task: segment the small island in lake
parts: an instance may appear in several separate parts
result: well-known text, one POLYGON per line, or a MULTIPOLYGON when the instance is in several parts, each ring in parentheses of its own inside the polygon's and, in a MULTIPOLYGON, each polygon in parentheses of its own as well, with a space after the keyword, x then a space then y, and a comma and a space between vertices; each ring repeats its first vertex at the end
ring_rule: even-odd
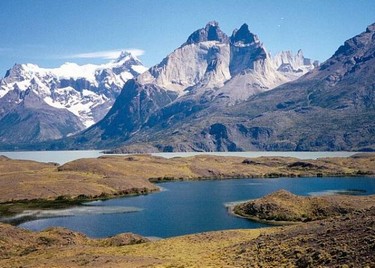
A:
POLYGON ((252 220, 261 221, 273 224, 286 224, 302 222, 306 222, 325 219, 329 217, 341 216, 371 208, 375 205, 375 195, 365 196, 336 195, 316 196, 297 196, 285 190, 280 190, 278 191, 258 199, 250 201, 234 206, 233 211, 237 215, 248 218, 252 220))

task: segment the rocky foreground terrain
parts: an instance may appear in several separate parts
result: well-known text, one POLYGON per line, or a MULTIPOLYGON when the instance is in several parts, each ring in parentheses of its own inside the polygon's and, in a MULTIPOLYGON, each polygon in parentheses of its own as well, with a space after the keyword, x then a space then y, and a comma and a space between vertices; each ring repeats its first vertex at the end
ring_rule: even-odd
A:
MULTIPOLYGON (((375 267, 375 205, 368 209, 360 209, 344 215, 306 223, 289 226, 249 230, 234 230, 203 233, 150 242, 146 239, 132 234, 121 234, 111 238, 103 239, 91 239, 81 234, 60 228, 54 228, 39 232, 32 232, 24 230, 5 224, 0 224, 0 267, 7 267, 375 267)), ((346 200, 351 200, 352 196, 346 196, 346 200)))

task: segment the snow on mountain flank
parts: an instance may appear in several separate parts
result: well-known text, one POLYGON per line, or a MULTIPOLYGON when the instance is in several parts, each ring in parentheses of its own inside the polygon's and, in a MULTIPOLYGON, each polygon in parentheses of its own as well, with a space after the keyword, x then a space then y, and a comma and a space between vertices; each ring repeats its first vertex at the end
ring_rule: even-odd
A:
POLYGON ((115 99, 119 94, 126 81, 135 77, 147 70, 137 58, 129 53, 124 51, 117 59, 105 64, 97 65, 92 64, 80 65, 74 63, 68 62, 56 68, 42 68, 34 64, 15 64, 12 69, 8 70, 4 78, 0 80, 0 99, 12 91, 19 92, 20 97, 13 102, 22 102, 22 93, 31 90, 39 96, 50 106, 60 109, 66 109, 78 117, 83 124, 88 127, 101 119, 112 105, 115 99))

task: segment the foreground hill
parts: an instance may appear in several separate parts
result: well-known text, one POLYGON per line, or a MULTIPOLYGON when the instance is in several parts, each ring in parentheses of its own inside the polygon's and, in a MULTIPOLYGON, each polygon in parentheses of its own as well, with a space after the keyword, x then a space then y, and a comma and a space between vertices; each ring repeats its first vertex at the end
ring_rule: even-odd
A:
POLYGON ((0 267, 7 267, 95 267, 281 267, 371 267, 375 265, 375 232, 374 228, 375 216, 375 206, 370 209, 358 211, 344 216, 280 228, 271 228, 251 230, 236 230, 212 232, 185 236, 150 242, 138 236, 128 234, 102 240, 89 239, 84 235, 60 228, 55 228, 40 232, 30 232, 8 225, 0 224, 0 267))

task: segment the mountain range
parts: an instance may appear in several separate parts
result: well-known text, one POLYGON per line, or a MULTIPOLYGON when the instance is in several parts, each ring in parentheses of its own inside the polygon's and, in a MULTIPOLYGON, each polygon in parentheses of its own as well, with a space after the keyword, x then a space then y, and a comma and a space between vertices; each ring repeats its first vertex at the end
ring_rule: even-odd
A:
POLYGON ((126 81, 147 70, 140 61, 129 53, 124 51, 117 59, 106 64, 98 65, 91 64, 83 65, 78 65, 74 63, 66 63, 57 68, 46 69, 33 64, 16 64, 6 72, 5 77, 0 80, 0 143, 29 143, 61 138, 74 134, 94 124, 104 117, 115 101, 126 81))
POLYGON ((61 140, 39 144, 32 148, 53 149, 117 148, 113 152, 230 151, 267 150, 375 150, 375 109, 374 104, 375 72, 375 24, 368 26, 366 31, 348 40, 336 51, 332 57, 320 65, 318 63, 304 57, 300 50, 295 56, 290 52, 282 52, 273 56, 268 52, 257 36, 249 31, 248 25, 244 24, 229 36, 222 32, 217 22, 210 22, 203 28, 192 33, 183 44, 159 63, 136 77, 128 80, 125 84, 112 107, 102 119, 79 134, 61 140))

